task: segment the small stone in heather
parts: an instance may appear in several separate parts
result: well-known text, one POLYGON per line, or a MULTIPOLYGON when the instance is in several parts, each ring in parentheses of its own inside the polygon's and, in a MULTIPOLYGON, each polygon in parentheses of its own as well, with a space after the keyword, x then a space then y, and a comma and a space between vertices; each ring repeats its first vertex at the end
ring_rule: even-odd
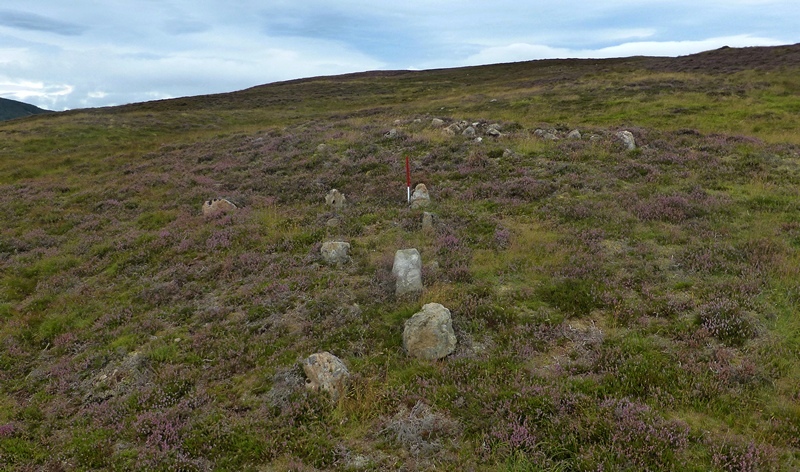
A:
POLYGON ((222 198, 216 198, 204 202, 202 209, 203 215, 210 215, 215 214, 221 212, 225 212, 234 210, 238 207, 236 205, 226 199, 222 198))
POLYGON ((490 136, 496 137, 500 137, 503 135, 502 134, 498 129, 490 127, 490 128, 487 129, 486 134, 490 136))
POLYGON ((302 366, 307 379, 305 384, 307 389, 315 391, 321 390, 329 392, 333 401, 337 400, 345 390, 347 381, 350 377, 350 373, 345 365, 339 358, 328 352, 322 352, 313 354, 302 361, 302 366))
POLYGON ((441 119, 437 118, 433 118, 431 122, 431 126, 434 127, 438 128, 443 126, 444 125, 444 121, 441 119))
POLYGON ((572 139, 579 140, 583 137, 582 136, 579 130, 575 129, 576 130, 572 130, 567 136, 568 139, 572 139))
POLYGON ((346 242, 334 241, 324 242, 320 250, 323 260, 328 264, 337 265, 346 263, 350 261, 350 257, 348 254, 350 248, 350 244, 346 242))
POLYGON ((326 205, 332 206, 338 209, 343 207, 346 203, 346 199, 344 195, 336 189, 331 189, 328 193, 325 198, 326 205))

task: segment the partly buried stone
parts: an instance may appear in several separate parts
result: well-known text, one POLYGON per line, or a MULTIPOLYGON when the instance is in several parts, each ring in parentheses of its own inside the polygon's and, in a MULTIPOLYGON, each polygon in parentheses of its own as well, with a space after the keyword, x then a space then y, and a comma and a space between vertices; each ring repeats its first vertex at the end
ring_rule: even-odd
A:
POLYGON ((419 183, 415 188, 411 196, 411 208, 414 209, 427 207, 430 203, 430 196, 427 188, 424 183, 419 183))
POLYGON ((628 151, 636 150, 636 143, 633 134, 629 131, 626 130, 616 133, 616 136, 622 143, 628 151))
POLYGON ((325 391, 330 393, 332 401, 336 401, 344 393, 350 374, 344 363, 337 357, 326 351, 313 354, 302 361, 302 367, 307 378, 305 384, 306 388, 313 391, 325 391))
POLYGON ((471 126, 468 126, 462 133, 463 136, 469 137, 473 137, 476 135, 476 131, 475 127, 471 126))
POLYGON ((441 119, 437 118, 433 118, 431 121, 431 126, 437 128, 441 127, 444 125, 444 121, 441 119))
POLYGON ((431 213, 427 212, 423 212, 422 225, 422 230, 426 232, 430 232, 433 231, 433 221, 434 215, 431 213))
POLYGON ((237 209, 237 206, 228 200, 223 198, 217 198, 205 201, 202 208, 203 215, 210 215, 215 214, 221 212, 225 212, 237 209))
POLYGON ((396 251, 392 271, 396 281, 396 288, 395 292, 396 296, 400 296, 411 293, 421 292, 423 288, 421 271, 422 267, 421 257, 419 251, 415 248, 403 249, 396 251))
POLYGON ((392 139, 397 137, 398 136, 398 132, 396 128, 393 128, 384 134, 384 136, 385 138, 392 139))
POLYGON ((328 264, 337 265, 346 263, 350 261, 350 257, 348 253, 350 248, 350 244, 346 242, 334 241, 329 241, 323 243, 320 251, 323 259, 328 264))
POLYGON ((452 353, 455 349, 457 341, 452 326, 451 314, 449 309, 438 303, 428 303, 422 307, 422 311, 415 314, 405 322, 405 326, 403 334, 403 345, 409 356, 430 360, 440 359, 452 353))
POLYGON ((570 131, 567 137, 569 139, 581 140, 582 136, 579 130, 575 129, 571 131, 570 131))
POLYGON ((346 203, 346 199, 344 195, 336 189, 331 189, 328 193, 325 198, 326 205, 332 206, 335 208, 342 208, 346 203))

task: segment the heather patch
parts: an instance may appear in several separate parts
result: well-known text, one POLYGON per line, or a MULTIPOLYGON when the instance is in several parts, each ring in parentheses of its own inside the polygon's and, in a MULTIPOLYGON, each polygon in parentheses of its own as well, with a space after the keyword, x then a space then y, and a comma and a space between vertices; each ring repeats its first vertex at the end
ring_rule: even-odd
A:
POLYGON ((795 117, 776 109, 787 105, 798 76, 793 68, 757 77, 776 86, 759 86, 733 63, 704 57, 702 61, 730 69, 731 74, 700 74, 687 69, 662 71, 669 59, 640 58, 605 71, 579 61, 568 67, 547 62, 425 72, 424 87, 416 72, 392 72, 276 84, 233 94, 55 114, 1 125, 0 224, 0 460, 12 470, 52 469, 197 470, 276 468, 281 470, 382 469, 593 470, 794 470, 798 464, 797 281, 800 241, 796 187, 800 180, 795 117), (456 349, 438 361, 409 357, 403 349, 404 322, 430 302, 450 309, 456 349), (352 377, 336 398, 306 389, 300 361, 325 350, 343 360, 352 377), (397 249, 418 249, 422 289, 398 297, 392 267, 397 249), (409 158, 413 188, 424 183, 430 200, 424 209, 408 208, 404 158, 409 158), (342 263, 324 261, 322 248, 330 241, 350 244, 342 263), (230 201, 226 211, 203 212, 203 201, 230 201), (627 151, 616 135, 629 130, 637 148, 627 151), (343 205, 325 204, 333 188, 347 197, 343 205), (781 126, 764 117, 781 112, 781 126))

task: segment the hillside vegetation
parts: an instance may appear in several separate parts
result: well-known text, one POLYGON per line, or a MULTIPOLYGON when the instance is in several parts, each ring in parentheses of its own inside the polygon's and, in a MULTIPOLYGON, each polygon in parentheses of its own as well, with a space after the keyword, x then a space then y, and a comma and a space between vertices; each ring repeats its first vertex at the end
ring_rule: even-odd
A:
POLYGON ((9 120, 38 114, 49 113, 48 111, 26 103, 8 99, 0 98, 0 121, 9 120))
POLYGON ((418 72, 377 72, 276 83, 233 93, 45 115, 0 124, 0 470, 528 470, 573 471, 628 470, 747 471, 800 470, 800 45, 772 48, 724 49, 686 57, 543 61, 418 72), (432 301, 450 308, 458 344, 454 353, 436 362, 410 358, 403 349, 404 321, 432 301), (322 350, 342 358, 351 374, 345 394, 336 399, 306 389, 299 361, 322 350), (395 250, 416 247, 422 255, 424 291, 417 297, 395 297, 392 264, 395 250), (406 205, 405 156, 411 159, 412 180, 430 189, 433 231, 422 231, 422 212, 406 205), (338 266, 326 265, 319 254, 323 241, 349 241, 351 262, 338 266), (204 200, 228 198, 238 209, 206 216, 201 211, 204 200), (444 133, 444 127, 462 121, 476 124, 478 138, 444 133), (334 211, 323 199, 332 187, 347 195, 347 207, 334 211), (638 147, 627 151, 615 134, 631 131, 638 147), (490 124, 500 125, 501 137, 484 134, 490 124), (581 139, 566 138, 576 128, 581 139))

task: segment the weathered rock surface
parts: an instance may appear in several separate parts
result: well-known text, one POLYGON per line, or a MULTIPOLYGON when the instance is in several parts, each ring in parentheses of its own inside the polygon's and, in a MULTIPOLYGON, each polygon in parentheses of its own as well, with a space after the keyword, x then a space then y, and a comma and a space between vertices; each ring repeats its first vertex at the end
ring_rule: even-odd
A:
POLYGON ((452 326, 451 314, 449 309, 438 303, 428 303, 422 307, 422 311, 415 314, 405 322, 405 326, 403 334, 403 345, 409 356, 431 360, 440 359, 452 353, 455 349, 457 341, 452 326))
POLYGON ((397 129, 393 128, 384 134, 385 139, 386 138, 391 139, 398 137, 398 133, 397 129))
POLYGON ((628 151, 636 150, 636 143, 633 134, 629 131, 626 130, 616 133, 616 136, 622 143, 628 151))
POLYGON ((326 205, 332 206, 338 209, 344 207, 346 203, 346 197, 340 192, 336 189, 331 189, 328 193, 325 198, 326 205))
POLYGON ((434 127, 438 128, 443 126, 444 125, 444 121, 441 119, 437 118, 433 118, 431 122, 431 126, 434 127))
POLYGON ((476 134, 476 129, 472 126, 468 126, 462 133, 462 135, 466 137, 474 137, 476 134))
POLYGON ((575 130, 570 131, 567 136, 568 139, 572 139, 579 140, 583 137, 582 136, 579 130, 575 129, 575 130))
POLYGON ((403 249, 396 251, 392 271, 396 281, 396 288, 395 292, 396 296, 400 296, 411 293, 419 292, 423 290, 422 275, 421 271, 422 267, 421 257, 419 251, 415 248, 403 249))
POLYGON ((350 257, 348 253, 350 248, 350 244, 346 242, 334 241, 329 241, 323 243, 320 251, 323 259, 327 264, 336 265, 343 264, 350 261, 350 257))
POLYGON ((461 126, 457 123, 452 123, 452 124, 448 126, 443 130, 446 134, 450 135, 454 135, 461 132, 462 130, 461 126))
POLYGON ((336 401, 344 393, 350 374, 346 366, 340 359, 329 352, 324 351, 322 352, 313 354, 302 361, 302 366, 307 379, 305 385, 307 389, 315 391, 323 390, 330 393, 332 401, 336 401))
POLYGON ((502 134, 499 129, 493 128, 494 127, 489 127, 486 132, 487 135, 495 137, 500 137, 503 135, 502 134))
POLYGON ((215 214, 220 212, 224 212, 234 210, 238 207, 231 202, 223 198, 216 198, 204 202, 202 209, 202 213, 205 215, 210 215, 215 214))
POLYGON ((415 188, 411 196, 411 209, 423 208, 429 206, 430 202, 430 196, 427 188, 425 184, 419 183, 415 188))

